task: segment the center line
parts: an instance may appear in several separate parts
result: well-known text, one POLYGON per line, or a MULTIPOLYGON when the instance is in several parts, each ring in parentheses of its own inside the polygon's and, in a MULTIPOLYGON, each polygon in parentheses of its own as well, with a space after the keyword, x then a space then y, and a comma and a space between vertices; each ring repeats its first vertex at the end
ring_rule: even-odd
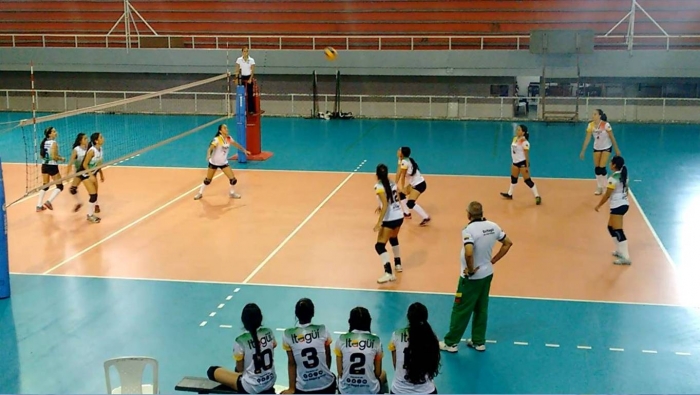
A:
POLYGON ((304 226, 308 222, 313 218, 316 214, 339 190, 355 175, 357 170, 365 163, 363 162, 359 167, 352 172, 332 191, 286 238, 268 255, 242 283, 246 284, 270 261, 304 226))

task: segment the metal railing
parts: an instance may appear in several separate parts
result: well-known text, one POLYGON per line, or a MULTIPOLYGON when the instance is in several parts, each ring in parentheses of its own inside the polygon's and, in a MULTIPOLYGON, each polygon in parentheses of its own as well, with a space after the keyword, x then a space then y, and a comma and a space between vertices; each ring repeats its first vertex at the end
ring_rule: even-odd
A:
MULTIPOLYGON (((341 95, 341 112, 351 112, 355 117, 370 118, 412 118, 416 119, 495 120, 542 119, 540 97, 447 96, 424 95, 341 95), (527 107, 531 107, 531 113, 526 112, 527 107)), ((586 120, 594 109, 603 108, 611 121, 662 123, 682 122, 689 123, 700 123, 700 99, 676 98, 584 97, 579 99, 579 119, 586 120)), ((110 113, 155 114, 226 114, 228 94, 223 92, 176 92, 142 101, 137 101, 127 106, 117 106, 103 110, 110 113)), ((102 104, 151 92, 133 91, 36 90, 36 112, 63 112, 102 104)), ((312 116, 313 95, 304 93, 262 93, 262 108, 268 116, 312 116)), ((32 90, 0 89, 0 111, 32 111, 32 90)), ((572 97, 546 97, 546 111, 574 111, 576 99, 572 97)), ((333 111, 335 103, 335 94, 319 94, 317 96, 319 112, 333 111)))
MULTIPOLYGON (((322 35, 315 36, 293 35, 156 35, 80 34, 4 33, 0 35, 0 47, 119 48, 137 48, 202 49, 238 49, 245 44, 255 50, 316 50, 331 46, 339 50, 443 50, 488 49, 525 50, 529 48, 529 35, 457 35, 453 36, 437 35, 370 35, 344 36, 322 35)), ((635 49, 649 48, 669 50, 673 48, 700 48, 700 35, 634 35, 635 49)), ((594 42, 597 49, 628 49, 628 35, 597 35, 594 42)))

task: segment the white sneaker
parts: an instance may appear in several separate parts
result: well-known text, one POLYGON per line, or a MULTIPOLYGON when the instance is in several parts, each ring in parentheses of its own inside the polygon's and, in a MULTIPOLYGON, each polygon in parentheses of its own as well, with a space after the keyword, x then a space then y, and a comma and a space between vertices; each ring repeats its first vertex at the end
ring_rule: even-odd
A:
POLYGON ((383 276, 378 279, 377 282, 381 284, 384 283, 397 280, 394 274, 387 273, 385 272, 383 276))
POLYGON ((199 194, 195 195, 194 200, 200 200, 202 198, 202 194, 197 193, 199 194))
POLYGON ((602 195, 603 193, 603 188, 598 187, 596 190, 595 195, 602 195))
POLYGON ((627 258, 622 257, 618 257, 620 258, 612 262, 616 265, 631 265, 631 260, 627 258))
POLYGON ((468 339, 466 343, 467 343, 467 346, 476 350, 482 352, 486 350, 486 346, 484 345, 475 345, 472 341, 471 339, 468 339))
POLYGON ((241 195, 234 192, 230 192, 229 195, 231 198, 236 199, 241 199, 241 195))
POLYGON ((395 268, 396 272, 400 272, 404 271, 402 269, 402 265, 400 264, 396 265, 395 264, 395 268))
POLYGON ((448 346, 444 341, 440 341, 439 345, 440 349, 440 350, 445 351, 452 353, 456 353, 458 350, 458 349, 457 345, 452 346, 448 346))
POLYGON ((612 256, 619 258, 622 258, 622 256, 618 251, 614 251, 613 253, 612 251, 612 256))

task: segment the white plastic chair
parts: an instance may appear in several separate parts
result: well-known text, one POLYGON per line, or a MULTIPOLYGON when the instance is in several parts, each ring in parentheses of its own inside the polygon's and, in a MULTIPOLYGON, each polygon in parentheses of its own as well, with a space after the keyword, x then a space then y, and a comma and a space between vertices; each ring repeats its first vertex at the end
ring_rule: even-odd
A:
POLYGON ((123 357, 106 360, 104 363, 106 385, 108 394, 159 394, 158 381, 158 362, 154 358, 146 357, 123 357), (115 367, 119 375, 120 387, 112 388, 109 369, 113 366, 115 367), (152 368, 153 372, 153 384, 143 384, 143 377, 145 369, 149 364, 152 368))

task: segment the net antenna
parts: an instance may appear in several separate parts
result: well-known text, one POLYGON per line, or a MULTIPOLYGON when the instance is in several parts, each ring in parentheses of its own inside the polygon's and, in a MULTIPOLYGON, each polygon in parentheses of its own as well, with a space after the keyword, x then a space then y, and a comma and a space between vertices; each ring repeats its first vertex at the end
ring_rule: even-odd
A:
POLYGON ((228 100, 231 98, 227 91, 231 78, 227 72, 213 77, 163 90, 83 108, 20 121, 18 125, 22 130, 25 145, 27 180, 25 195, 9 204, 8 207, 36 192, 70 180, 85 173, 92 172, 120 163, 200 131, 229 118, 228 100), (59 163, 62 178, 43 184, 39 168, 44 160, 39 156, 40 144, 35 129, 42 130, 48 127, 55 127, 58 132, 57 142, 60 156, 69 159, 73 142, 79 132, 89 136, 97 132, 105 136, 105 161, 92 169, 77 171, 73 163, 68 163, 68 168, 59 163), (126 114, 189 115, 210 115, 204 120, 190 118, 163 126, 165 120, 161 117, 134 117, 126 114))

